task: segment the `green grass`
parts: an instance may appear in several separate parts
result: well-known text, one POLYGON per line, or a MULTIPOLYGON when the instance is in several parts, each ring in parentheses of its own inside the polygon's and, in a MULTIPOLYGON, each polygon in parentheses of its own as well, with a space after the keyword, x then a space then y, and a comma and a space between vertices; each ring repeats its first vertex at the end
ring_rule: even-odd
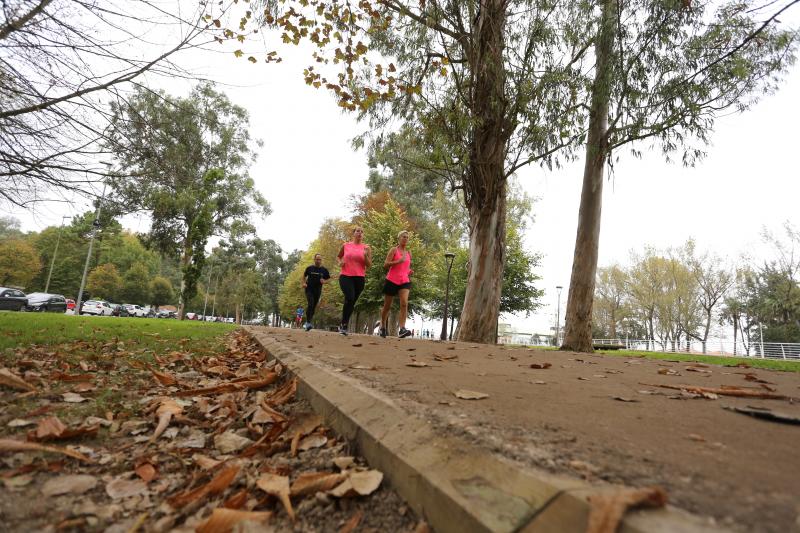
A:
POLYGON ((795 372, 800 372, 800 361, 766 359, 762 359, 758 357, 731 357, 707 355, 639 351, 627 350, 600 350, 595 352, 608 355, 627 357, 639 357, 643 356, 650 359, 666 360, 688 362, 696 362, 726 366, 735 366, 744 363, 754 368, 795 372))
MULTIPOLYGON (((626 350, 596 350, 595 353, 606 355, 625 357, 642 357, 650 359, 690 362, 696 362, 726 366, 735 366, 743 363, 755 368, 793 372, 800 373, 800 361, 768 359, 762 359, 758 357, 732 357, 679 353, 626 350)), ((556 347, 534 346, 528 347, 545 351, 556 351, 556 347)))
MULTIPOLYGON (((207 356, 224 352, 226 335, 237 327, 230 324, 154 319, 81 316, 43 313, 0 312, 0 366, 15 367, 22 359, 38 361, 46 364, 41 371, 45 373, 64 370, 68 373, 80 373, 79 364, 89 364, 97 370, 86 374, 88 381, 93 381, 98 387, 85 395, 90 401, 78 404, 58 404, 52 413, 65 418, 79 420, 89 415, 104 416, 108 410, 123 417, 141 407, 130 397, 149 385, 152 378, 142 363, 153 364, 156 356, 168 357, 174 352, 189 353, 193 356, 207 356)), ((37 404, 33 397, 7 403, 0 397, 0 419, 19 417, 34 410, 37 404)), ((53 399, 74 386, 74 382, 51 380, 46 394, 53 399)))
POLYGON ((93 343, 123 342, 130 348, 155 350, 163 348, 167 342, 175 349, 187 348, 194 344, 216 339, 233 330, 237 326, 230 324, 189 321, 179 321, 171 319, 158 319, 76 316, 63 314, 43 313, 0 312, 0 352, 10 348, 26 348, 35 345, 45 346, 82 341, 93 343))

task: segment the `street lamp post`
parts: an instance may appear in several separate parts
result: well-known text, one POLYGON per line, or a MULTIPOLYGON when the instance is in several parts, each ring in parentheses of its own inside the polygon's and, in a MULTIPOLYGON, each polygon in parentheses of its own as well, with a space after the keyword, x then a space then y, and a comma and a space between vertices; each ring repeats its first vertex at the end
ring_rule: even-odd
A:
POLYGON ((104 199, 106 188, 104 183, 103 193, 97 207, 94 220, 92 223, 93 228, 92 228, 88 251, 81 282, 75 309, 75 314, 81 314, 82 299, 87 277, 88 269, 92 253, 93 244, 97 231, 100 226, 100 219, 102 202, 104 199))
POLYGON ((563 286, 556 286, 557 292, 558 290, 557 313, 556 327, 555 336, 555 345, 557 346, 559 345, 560 323, 560 297, 563 286))
POLYGON ((440 340, 445 341, 447 340, 447 322, 448 318, 449 296, 450 281, 451 271, 455 255, 454 253, 448 252, 444 254, 446 262, 448 266, 447 273, 446 290, 444 306, 443 317, 442 332, 441 330, 440 340))
POLYGON ((71 217, 67 216, 63 216, 61 222, 56 244, 54 250, 48 275, 44 292, 47 293, 49 292, 49 287, 56 257, 60 241, 61 236, 63 231, 64 220, 65 220, 71 217))

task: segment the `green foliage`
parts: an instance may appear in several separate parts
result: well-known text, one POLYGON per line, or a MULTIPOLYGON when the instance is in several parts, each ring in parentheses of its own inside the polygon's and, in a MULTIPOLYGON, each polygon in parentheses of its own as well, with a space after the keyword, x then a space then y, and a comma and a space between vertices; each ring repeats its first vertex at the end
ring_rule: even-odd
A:
POLYGON ((172 304, 174 301, 174 291, 171 282, 167 279, 158 275, 150 281, 149 286, 150 303, 157 308, 163 305, 172 304))
MULTIPOLYGON (((356 311, 374 312, 382 307, 384 299, 382 291, 387 273, 383 266, 386 256, 397 244, 399 231, 408 230, 410 225, 408 218, 402 207, 390 197, 381 211, 373 210, 368 213, 361 222, 364 230, 364 242, 371 246, 373 253, 373 267, 367 271, 364 290, 356 306, 356 311)), ((409 299, 409 314, 415 314, 421 312, 432 294, 432 250, 422 242, 415 233, 411 232, 407 245, 412 257, 411 269, 415 272, 411 277, 412 287, 409 299)))
POLYGON ((86 288, 93 298, 112 301, 116 301, 119 295, 123 285, 123 280, 116 268, 113 264, 107 263, 98 266, 90 272, 87 279, 86 288))
POLYGON ((190 300, 197 292, 197 283, 203 269, 205 244, 210 236, 253 230, 251 224, 242 222, 269 213, 269 204, 255 188, 253 180, 247 174, 248 167, 255 157, 254 144, 248 132, 249 118, 244 109, 231 103, 226 96, 209 84, 199 84, 186 99, 146 90, 139 90, 124 103, 112 103, 112 128, 108 138, 108 148, 114 152, 123 172, 116 176, 112 182, 118 201, 129 209, 147 210, 151 215, 152 223, 147 243, 171 255, 180 257, 183 286, 182 303, 190 300))
POLYGON ((0 286, 6 286, 19 287, 30 292, 29 285, 42 268, 41 261, 34 247, 22 240, 14 238, 0 241, 0 286))
POLYGON ((321 253, 323 260, 323 265, 331 272, 332 280, 329 284, 323 286, 321 300, 314 319, 315 323, 320 326, 334 325, 340 323, 343 297, 336 280, 340 270, 336 261, 336 257, 342 243, 349 239, 349 224, 345 221, 333 219, 326 219, 323 224, 317 237, 310 245, 307 251, 302 253, 292 269, 285 278, 279 300, 280 312, 284 317, 291 317, 299 305, 306 306, 306 300, 302 284, 302 276, 305 268, 313 263, 313 258, 316 253, 321 253))
POLYGON ((144 305, 148 304, 151 300, 149 283, 150 281, 150 273, 146 265, 136 262, 124 274, 122 277, 123 282, 122 289, 119 296, 123 302, 144 305))

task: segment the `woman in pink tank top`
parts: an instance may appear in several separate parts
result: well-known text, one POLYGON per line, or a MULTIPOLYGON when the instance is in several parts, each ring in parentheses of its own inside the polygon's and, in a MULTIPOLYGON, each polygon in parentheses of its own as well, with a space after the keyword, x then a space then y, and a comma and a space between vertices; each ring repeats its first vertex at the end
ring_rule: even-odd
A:
POLYGON ((411 253, 407 249, 409 231, 401 231, 398 235, 398 245, 390 250, 385 259, 384 266, 388 271, 383 289, 384 301, 381 316, 380 336, 385 338, 387 334, 389 313, 394 296, 399 296, 400 305, 399 322, 400 327, 397 335, 401 338, 410 336, 412 332, 405 328, 407 316, 408 300, 411 284, 410 277, 413 272, 411 268, 411 253))
POLYGON ((359 225, 353 229, 352 240, 343 244, 337 256, 340 267, 339 284, 344 296, 342 319, 339 329, 340 334, 347 335, 349 321, 356 302, 364 289, 366 269, 372 265, 372 254, 371 247, 363 242, 363 230, 359 225))

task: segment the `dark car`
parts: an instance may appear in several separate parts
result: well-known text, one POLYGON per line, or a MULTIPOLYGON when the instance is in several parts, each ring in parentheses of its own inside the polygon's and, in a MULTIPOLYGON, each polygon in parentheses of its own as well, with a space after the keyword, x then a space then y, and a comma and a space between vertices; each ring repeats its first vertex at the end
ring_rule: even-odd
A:
POLYGON ((65 298, 63 295, 47 293, 37 293, 28 294, 27 297, 28 301, 27 306, 29 310, 43 312, 65 312, 67 308, 67 303, 65 298))
POLYGON ((167 310, 159 310, 157 314, 157 318, 165 318, 167 319, 172 318, 176 318, 177 316, 175 311, 167 310))
POLYGON ((5 310, 14 310, 18 311, 26 309, 28 302, 26 295, 22 291, 12 288, 0 287, 0 309, 5 310))
POLYGON ((122 317, 127 317, 131 316, 127 307, 125 304, 110 303, 112 310, 111 316, 122 317))

